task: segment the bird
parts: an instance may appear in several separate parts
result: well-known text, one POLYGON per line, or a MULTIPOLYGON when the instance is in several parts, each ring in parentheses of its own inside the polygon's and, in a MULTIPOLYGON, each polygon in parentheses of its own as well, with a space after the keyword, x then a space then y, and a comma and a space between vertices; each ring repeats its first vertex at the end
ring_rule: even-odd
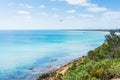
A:
POLYGON ((61 19, 58 21, 62 22, 64 20, 61 19))

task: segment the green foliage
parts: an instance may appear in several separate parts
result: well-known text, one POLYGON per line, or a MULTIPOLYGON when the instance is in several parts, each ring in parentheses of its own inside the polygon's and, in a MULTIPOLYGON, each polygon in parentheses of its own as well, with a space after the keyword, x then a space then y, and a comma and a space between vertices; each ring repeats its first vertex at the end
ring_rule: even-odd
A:
POLYGON ((53 75, 56 73, 53 72, 51 73, 47 73, 43 74, 40 76, 39 77, 37 80, 43 80, 49 77, 55 76, 53 75))
POLYGON ((70 69, 69 70, 62 78, 64 80, 110 80, 112 78, 116 77, 120 77, 120 71, 119 73, 120 69, 120 60, 118 59, 114 60, 116 59, 109 60, 111 59, 106 59, 96 62, 88 61, 88 62, 84 64, 80 64, 73 70, 72 68, 70 69))
POLYGON ((105 36, 106 39, 104 44, 97 48, 93 51, 89 51, 87 56, 86 56, 83 58, 81 58, 73 63, 73 65, 62 78, 62 80, 112 80, 110 79, 119 77, 120 79, 120 36, 117 36, 114 31, 111 31, 110 34, 105 36))
POLYGON ((118 77, 120 77, 120 60, 116 59, 117 60, 114 60, 112 64, 108 70, 110 74, 111 72, 110 76, 111 75, 117 78, 118 77))

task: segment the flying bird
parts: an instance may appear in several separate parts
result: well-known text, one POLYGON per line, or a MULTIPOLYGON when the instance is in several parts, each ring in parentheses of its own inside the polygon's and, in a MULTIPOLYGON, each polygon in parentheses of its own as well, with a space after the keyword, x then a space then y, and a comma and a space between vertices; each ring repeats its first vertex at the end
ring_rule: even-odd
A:
POLYGON ((58 21, 62 22, 64 20, 61 19, 58 21))

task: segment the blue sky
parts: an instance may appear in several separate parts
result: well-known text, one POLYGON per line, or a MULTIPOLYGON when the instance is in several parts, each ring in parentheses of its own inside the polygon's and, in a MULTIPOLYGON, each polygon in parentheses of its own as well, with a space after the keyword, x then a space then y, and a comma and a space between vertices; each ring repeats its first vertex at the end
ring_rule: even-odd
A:
POLYGON ((98 29, 102 28, 106 29, 115 28, 120 28, 120 4, 119 6, 120 0, 1 0, 0 5, 0 29, 86 29, 90 28, 91 29, 95 28, 98 29), (60 21, 61 20, 63 21, 60 21))

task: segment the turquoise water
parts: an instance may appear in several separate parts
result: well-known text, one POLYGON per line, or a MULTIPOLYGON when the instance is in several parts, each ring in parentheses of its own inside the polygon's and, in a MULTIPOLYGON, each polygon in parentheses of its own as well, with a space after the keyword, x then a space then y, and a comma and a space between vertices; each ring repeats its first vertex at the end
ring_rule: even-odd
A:
POLYGON ((17 31, 7 30, 5 31, 0 31, 0 80, 31 80, 41 74, 50 70, 51 69, 47 67, 50 66, 52 67, 50 68, 57 68, 66 63, 74 59, 82 56, 87 54, 88 51, 93 49, 101 45, 104 41, 104 35, 107 33, 101 32, 94 32, 76 31, 72 31, 48 30, 33 30, 29 31, 25 30, 17 31))

